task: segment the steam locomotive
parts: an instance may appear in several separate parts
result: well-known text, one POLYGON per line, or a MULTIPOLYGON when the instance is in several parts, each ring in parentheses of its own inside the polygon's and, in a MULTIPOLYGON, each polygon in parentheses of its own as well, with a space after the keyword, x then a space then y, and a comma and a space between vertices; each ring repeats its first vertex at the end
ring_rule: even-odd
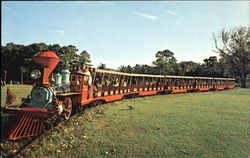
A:
POLYGON ((70 69, 65 69, 61 70, 61 73, 52 73, 60 61, 60 59, 55 52, 49 51, 44 51, 36 54, 33 58, 38 67, 30 68, 30 74, 29 79, 33 84, 33 88, 30 95, 18 108, 6 108, 5 112, 16 115, 18 119, 16 124, 9 133, 8 138, 13 140, 38 135, 44 132, 45 120, 61 118, 69 119, 73 110, 79 108, 80 108, 92 103, 109 102, 131 97, 151 95, 159 94, 187 92, 217 90, 230 89, 235 87, 235 79, 229 78, 198 77, 184 76, 155 75, 126 73, 109 70, 96 69, 80 65, 81 66, 74 66, 70 69))

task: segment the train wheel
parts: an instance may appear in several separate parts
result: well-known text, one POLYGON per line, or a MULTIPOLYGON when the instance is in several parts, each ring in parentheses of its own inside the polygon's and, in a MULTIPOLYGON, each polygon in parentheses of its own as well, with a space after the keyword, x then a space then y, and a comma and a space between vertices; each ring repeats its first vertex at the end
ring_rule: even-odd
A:
POLYGON ((72 111, 72 102, 71 98, 67 97, 69 98, 65 98, 64 103, 65 108, 64 109, 64 117, 66 120, 70 118, 72 111))

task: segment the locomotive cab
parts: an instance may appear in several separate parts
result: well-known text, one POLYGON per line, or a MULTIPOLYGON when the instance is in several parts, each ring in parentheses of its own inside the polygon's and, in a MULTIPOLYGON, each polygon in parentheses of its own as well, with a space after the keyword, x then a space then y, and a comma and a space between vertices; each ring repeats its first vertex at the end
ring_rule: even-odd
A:
POLYGON ((83 102, 89 100, 93 98, 93 90, 92 81, 92 77, 90 73, 88 68, 86 68, 83 66, 76 68, 73 69, 79 69, 76 71, 72 72, 70 80, 71 82, 71 90, 77 92, 81 93, 81 97, 80 95, 77 101, 82 103, 83 102))

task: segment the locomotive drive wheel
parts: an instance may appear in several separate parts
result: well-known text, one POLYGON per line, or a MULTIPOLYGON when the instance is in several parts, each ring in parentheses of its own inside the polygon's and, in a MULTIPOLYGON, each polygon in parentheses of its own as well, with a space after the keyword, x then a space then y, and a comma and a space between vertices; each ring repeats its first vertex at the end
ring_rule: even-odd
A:
POLYGON ((65 119, 67 119, 65 120, 69 119, 72 112, 72 102, 71 98, 68 97, 64 99, 64 103, 63 103, 65 107, 64 110, 64 114, 63 114, 65 119))

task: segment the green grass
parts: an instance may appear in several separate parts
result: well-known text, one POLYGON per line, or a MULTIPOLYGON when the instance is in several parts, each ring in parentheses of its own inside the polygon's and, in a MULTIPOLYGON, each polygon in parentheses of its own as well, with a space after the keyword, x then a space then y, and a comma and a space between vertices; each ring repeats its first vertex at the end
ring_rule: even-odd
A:
POLYGON ((46 135, 25 154, 26 157, 94 157, 176 157, 180 158, 189 157, 221 158, 226 157, 237 158, 247 158, 249 155, 248 151, 250 147, 249 134, 249 119, 250 89, 235 89, 233 90, 216 92, 196 93, 154 96, 127 100, 106 104, 88 110, 82 115, 73 118, 63 125, 58 126, 50 133, 46 135), (128 105, 136 108, 129 110, 128 105))
POLYGON ((5 106, 6 98, 7 91, 7 87, 17 95, 20 99, 20 101, 13 103, 13 105, 19 105, 21 103, 21 98, 26 98, 27 96, 28 95, 29 95, 32 89, 32 86, 30 85, 7 85, 3 87, 1 87, 1 107, 4 107, 5 106))

